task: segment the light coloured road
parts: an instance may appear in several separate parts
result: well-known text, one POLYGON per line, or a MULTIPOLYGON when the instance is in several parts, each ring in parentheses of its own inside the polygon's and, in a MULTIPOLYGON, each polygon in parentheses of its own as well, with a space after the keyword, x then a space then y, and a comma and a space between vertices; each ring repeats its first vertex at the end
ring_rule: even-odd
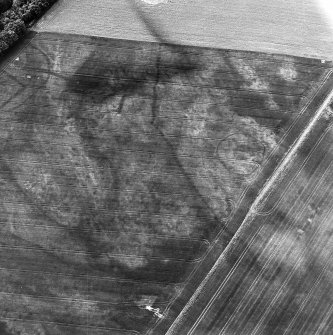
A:
POLYGON ((170 0, 166 3, 153 6, 145 4, 140 0, 70 0, 60 0, 34 29, 41 31, 72 33, 101 36, 113 38, 154 41, 155 39, 147 29, 136 13, 135 6, 142 8, 147 16, 152 19, 166 32, 170 39, 181 43, 204 46, 269 52, 332 59, 333 51, 333 19, 329 19, 329 0, 265 0, 170 0))

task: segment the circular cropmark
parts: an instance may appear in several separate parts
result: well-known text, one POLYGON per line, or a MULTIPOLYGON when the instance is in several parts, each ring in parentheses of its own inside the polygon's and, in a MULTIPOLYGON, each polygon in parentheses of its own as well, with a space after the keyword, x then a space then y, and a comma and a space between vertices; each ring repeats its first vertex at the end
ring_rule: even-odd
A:
POLYGON ((216 149, 216 153, 219 159, 223 161, 224 165, 230 169, 230 170, 243 175, 250 175, 256 171, 264 157, 265 151, 264 147, 259 140, 254 137, 247 134, 239 133, 231 134, 222 140, 218 145, 216 149))

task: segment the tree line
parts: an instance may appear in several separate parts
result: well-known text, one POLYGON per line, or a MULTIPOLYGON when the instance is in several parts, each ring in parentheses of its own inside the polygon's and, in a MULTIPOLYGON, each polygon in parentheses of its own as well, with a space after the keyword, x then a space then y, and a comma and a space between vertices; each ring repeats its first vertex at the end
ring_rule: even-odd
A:
POLYGON ((0 0, 0 54, 4 52, 24 35, 28 27, 29 27, 47 11, 57 0, 0 0))

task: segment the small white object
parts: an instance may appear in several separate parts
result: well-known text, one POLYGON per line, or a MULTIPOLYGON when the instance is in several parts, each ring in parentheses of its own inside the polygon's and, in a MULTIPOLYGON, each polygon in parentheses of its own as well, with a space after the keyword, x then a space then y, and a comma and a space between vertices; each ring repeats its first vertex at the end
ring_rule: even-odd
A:
POLYGON ((159 318, 163 318, 163 316, 160 312, 160 309, 158 308, 154 308, 148 305, 144 307, 146 308, 144 309, 148 309, 146 310, 153 312, 155 316, 157 316, 159 318))
POLYGON ((168 0, 141 0, 145 3, 151 5, 157 5, 163 3, 164 3, 168 0))
POLYGON ((29 75, 25 76, 29 79, 33 78, 29 75))
POLYGON ((304 234, 304 230, 303 230, 299 228, 298 230, 297 228, 297 231, 298 235, 303 235, 304 234))

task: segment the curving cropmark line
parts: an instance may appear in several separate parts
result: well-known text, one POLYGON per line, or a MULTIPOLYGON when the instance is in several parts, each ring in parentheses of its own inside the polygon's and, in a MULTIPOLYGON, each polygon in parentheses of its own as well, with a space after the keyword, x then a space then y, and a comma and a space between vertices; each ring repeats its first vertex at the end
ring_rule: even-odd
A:
MULTIPOLYGON (((254 179, 257 174, 258 176, 258 169, 260 169, 262 161, 263 161, 265 157, 266 151, 266 147, 262 144, 261 143, 261 148, 262 149, 257 151, 259 152, 261 151, 262 160, 261 159, 260 163, 253 161, 240 160, 227 158, 223 160, 220 156, 219 151, 221 144, 226 141, 230 138, 236 135, 244 135, 243 133, 239 132, 235 133, 233 133, 228 135, 222 139, 220 140, 216 139, 218 142, 216 146, 215 152, 214 154, 218 159, 220 161, 227 162, 225 163, 230 162, 230 163, 235 162, 239 163, 239 162, 247 164, 250 166, 254 166, 250 172, 242 174, 242 176, 247 177, 251 177, 249 178, 248 178, 248 182, 254 179)), ((253 136, 249 136, 250 138, 253 136)))

